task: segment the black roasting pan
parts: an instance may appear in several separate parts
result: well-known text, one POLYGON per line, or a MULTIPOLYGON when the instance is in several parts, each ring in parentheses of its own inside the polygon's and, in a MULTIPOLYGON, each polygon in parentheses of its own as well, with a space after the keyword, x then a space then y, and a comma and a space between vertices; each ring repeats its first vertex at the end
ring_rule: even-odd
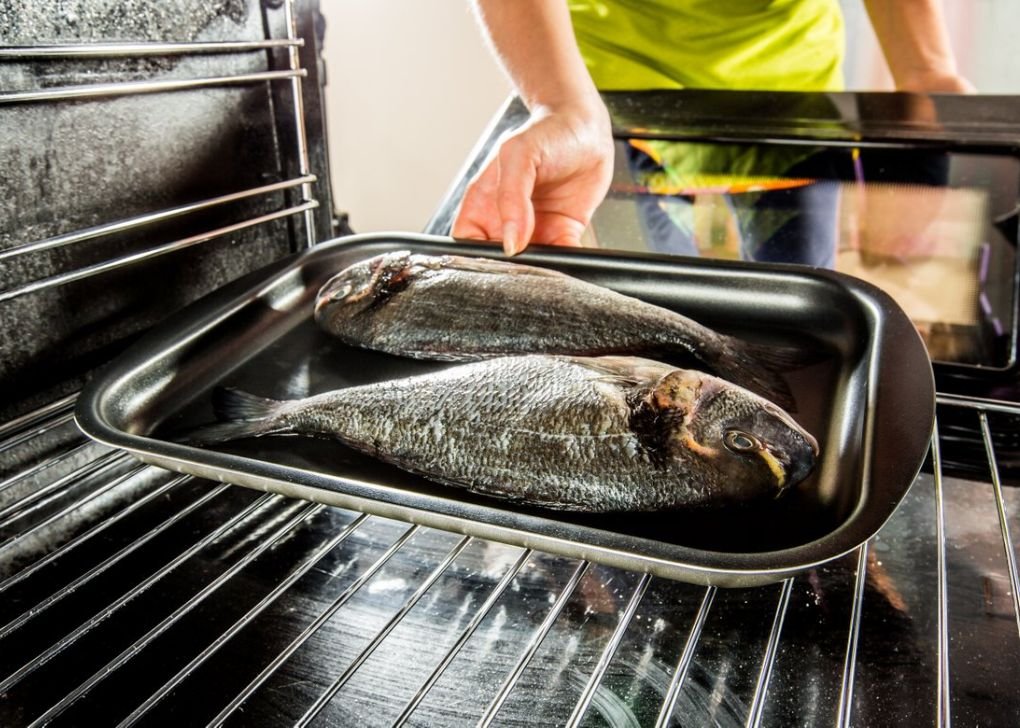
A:
POLYGON ((827 270, 581 250, 542 249, 520 256, 520 262, 552 268, 676 310, 717 329, 761 342, 802 348, 814 358, 808 367, 787 374, 797 401, 796 418, 818 438, 822 454, 814 475, 784 497, 754 507, 654 514, 577 514, 517 506, 427 481, 325 439, 275 435, 203 448, 177 443, 177 434, 213 419, 209 391, 220 383, 273 398, 294 398, 341 387, 433 370, 448 365, 410 360, 349 347, 316 328, 311 315, 315 292, 332 274, 358 260, 395 249, 499 257, 499 248, 422 235, 372 234, 333 240, 213 293, 150 332, 90 381, 79 398, 76 416, 81 429, 97 440, 132 452, 141 460, 185 473, 664 576, 720 586, 750 586, 778 580, 849 552, 874 535, 895 510, 924 462, 934 422, 935 392, 931 365, 921 339, 901 309, 883 291, 856 279, 827 270))

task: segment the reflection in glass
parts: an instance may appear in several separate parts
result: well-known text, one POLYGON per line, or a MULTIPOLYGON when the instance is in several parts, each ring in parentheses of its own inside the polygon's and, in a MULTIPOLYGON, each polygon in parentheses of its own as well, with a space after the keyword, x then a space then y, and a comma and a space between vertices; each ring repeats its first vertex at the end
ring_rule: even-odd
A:
POLYGON ((1010 226, 1020 199, 1020 159, 1011 156, 899 147, 823 147, 793 144, 729 144, 632 139, 620 141, 616 179, 605 204, 595 216, 593 232, 600 245, 682 255, 828 267, 866 280, 888 292, 915 322, 935 360, 1002 367, 1010 364, 1015 303, 1016 237, 1010 226))

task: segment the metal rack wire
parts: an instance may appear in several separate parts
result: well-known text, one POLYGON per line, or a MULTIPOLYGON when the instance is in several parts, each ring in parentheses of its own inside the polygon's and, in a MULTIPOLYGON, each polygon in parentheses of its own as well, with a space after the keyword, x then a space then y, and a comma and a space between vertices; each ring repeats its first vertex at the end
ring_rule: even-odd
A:
MULTIPOLYGON (((535 595, 523 587, 528 571, 542 574, 555 557, 353 513, 170 474, 153 467, 133 465, 119 477, 80 495, 74 504, 34 514, 25 533, 60 521, 69 537, 50 542, 45 552, 14 569, 23 537, 0 543, 0 562, 6 567, 0 589, 8 605, 0 632, 0 653, 8 653, 0 680, 0 709, 9 724, 39 724, 66 715, 107 681, 118 684, 123 703, 119 725, 134 725, 190 700, 196 674, 223 663, 249 677, 204 716, 209 726, 235 722, 241 715, 268 715, 299 726, 322 721, 337 702, 354 711, 379 707, 343 690, 365 668, 408 686, 408 694, 378 695, 390 725, 514 722, 515 709, 506 714, 508 699, 526 688, 527 674, 549 670, 549 656, 567 650, 572 632, 586 628, 583 605, 591 609, 595 565, 579 561, 537 590, 541 607, 527 623, 504 623, 496 632, 513 641, 513 659, 497 660, 498 675, 468 647, 485 639, 500 612, 521 614, 511 603, 535 595), (124 591, 99 600, 50 645, 27 650, 17 638, 66 601, 78 601, 91 582, 117 571, 168 531, 218 504, 231 515, 208 522, 205 532, 163 563, 149 563, 118 585, 124 591), (61 677, 64 663, 82 658, 73 648, 91 634, 141 630, 123 615, 131 604, 176 572, 194 587, 170 604, 122 649, 102 648, 83 678, 51 686, 52 702, 36 714, 16 713, 20 691, 38 671, 61 677), (409 639, 396 633, 423 602, 444 603, 467 590, 474 608, 463 613, 432 661, 372 663, 372 658, 409 639), (360 647, 342 661, 324 659, 331 631, 350 616, 356 597, 387 588, 386 568, 398 558, 426 569, 395 598, 373 629, 360 634, 360 647), (180 625, 239 579, 258 594, 210 638, 190 640, 180 625), (292 716, 275 713, 271 686, 303 665, 320 664, 317 688, 292 716), (128 541, 112 543, 40 592, 39 585, 62 565, 173 496, 183 496, 128 541), (486 702, 471 705, 455 721, 428 702, 433 688, 452 679, 469 694, 468 678, 490 686, 486 702), (130 692, 132 662, 149 650, 180 654, 150 692, 130 692), (306 581, 358 534, 365 541, 349 551, 344 567, 356 570, 339 589, 314 591, 306 581), (471 549, 506 550, 502 568, 472 582, 472 572, 455 573, 471 549), (210 562, 201 555, 220 546, 241 528, 261 534, 244 542, 216 575, 204 576, 210 562), (271 570, 253 575, 253 567, 304 531, 316 542, 294 559, 279 559, 271 570), (283 645, 261 644, 255 630, 270 611, 294 620, 282 632, 294 635, 283 645), (258 656, 256 665, 243 666, 226 656, 240 646, 258 656), (112 496, 146 479, 145 491, 126 503, 112 496), (294 613, 293 605, 309 600, 314 608, 294 613), (88 504, 98 499, 112 504, 97 511, 88 504), (170 632, 177 634, 172 646, 159 643, 170 632), (424 537, 442 540, 440 545, 420 541, 424 537)), ((955 690, 955 675, 968 669, 967 658, 954 653, 966 647, 950 639, 957 623, 980 615, 955 610, 947 551, 969 548, 947 536, 945 489, 990 488, 995 511, 974 515, 994 529, 1002 556, 1001 575, 1016 589, 1016 547, 1009 528, 1019 502, 998 480, 991 411, 1018 412, 1012 407, 953 401, 940 406, 974 409, 988 453, 989 480, 983 484, 944 478, 937 431, 932 441, 933 473, 919 475, 912 507, 933 510, 924 543, 934 552, 937 569, 918 578, 937 580, 934 631, 928 637, 935 657, 931 696, 939 726, 949 725, 955 711, 971 716, 968 696, 955 690)), ((567 725, 603 725, 608 684, 649 645, 637 624, 671 621, 673 604, 649 604, 648 595, 659 581, 647 575, 628 575, 628 585, 612 603, 613 625, 600 636, 586 658, 561 669, 584 678, 554 692, 559 701, 569 697, 562 722, 567 725)), ((845 653, 825 655, 819 667, 842 675, 828 707, 838 725, 857 725, 858 711, 873 701, 859 677, 875 667, 873 656, 862 655, 861 643, 872 638, 865 619, 872 601, 881 601, 881 567, 868 557, 876 548, 867 544, 843 562, 827 591, 846 595, 845 653)), ((759 655, 740 719, 747 726, 784 724, 787 718, 773 688, 790 675, 790 647, 811 637, 789 630, 790 611, 817 574, 809 574, 772 586, 740 592, 770 624, 753 646, 733 644, 733 651, 759 655)), ((642 715, 652 725, 684 724, 691 710, 691 681, 705 641, 734 625, 717 604, 729 592, 679 584, 689 605, 682 619, 671 626, 673 663, 660 665, 669 683, 657 686, 658 706, 642 715)), ((24 435, 59 426, 65 410, 51 407, 5 429, 0 448, 29 445, 24 435)), ((1012 590, 1012 630, 997 629, 994 638, 1001 653, 1020 660, 1020 609, 1012 590)), ((1014 673, 1001 689, 1000 716, 1019 709, 1014 673)), ((894 519, 875 540, 904 527, 894 519)), ((650 669, 633 680, 654 683, 650 669)), ((915 585, 903 579, 898 587, 903 592, 915 585)))
POLYGON ((301 192, 297 203, 275 211, 135 252, 0 290, 0 302, 129 266, 275 220, 303 214, 305 243, 309 248, 318 241, 313 211, 321 204, 315 198, 312 187, 317 178, 311 171, 301 79, 307 76, 298 51, 306 42, 298 36, 293 0, 283 2, 285 38, 251 41, 107 43, 52 44, 26 46, 0 46, 0 61, 21 61, 74 59, 97 60, 151 56, 178 56, 245 53, 265 53, 280 49, 287 51, 288 69, 177 79, 162 79, 82 84, 30 90, 0 92, 0 106, 179 92, 214 87, 285 82, 289 83, 294 144, 293 157, 299 168, 295 178, 133 216, 31 242, 12 246, 0 251, 0 264, 7 260, 130 231, 140 231, 151 225, 244 200, 296 188, 301 192))

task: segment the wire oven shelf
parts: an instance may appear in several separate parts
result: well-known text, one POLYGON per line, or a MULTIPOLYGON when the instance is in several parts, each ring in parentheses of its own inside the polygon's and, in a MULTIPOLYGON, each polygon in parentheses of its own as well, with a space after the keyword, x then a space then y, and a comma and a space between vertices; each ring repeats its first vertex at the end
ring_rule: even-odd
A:
POLYGON ((939 414, 969 412, 986 450, 986 479, 964 479, 945 473, 943 451, 953 445, 935 432, 930 462, 889 524, 857 552, 776 586, 734 590, 699 587, 170 473, 97 446, 90 454, 67 418, 72 400, 5 427, 0 452, 42 453, 0 480, 0 656, 0 712, 6 725, 80 721, 100 713, 120 725, 178 720, 191 724, 335 724, 422 725, 504 724, 679 725, 900 724, 1008 724, 1019 715, 1020 612, 1015 542, 1020 496, 1001 481, 995 448, 999 428, 1011 427, 1020 407, 944 398, 939 414))
POLYGON ((252 41, 55 44, 28 46, 0 46, 0 61, 15 61, 69 59, 105 59, 233 53, 263 53, 277 49, 287 50, 288 69, 187 78, 80 84, 72 86, 0 92, 0 106, 176 92, 212 87, 286 81, 290 86, 291 109, 289 117, 294 127, 294 157, 298 164, 298 177, 126 218, 28 243, 8 247, 0 251, 0 263, 19 257, 73 245, 105 236, 140 230, 153 224, 236 202, 293 188, 300 188, 301 200, 289 207, 156 246, 43 278, 0 289, 0 302, 128 266, 274 220, 300 214, 304 216, 305 239, 308 246, 315 245, 317 235, 313 212, 319 205, 310 186, 318 179, 311 173, 301 80, 308 72, 302 68, 298 50, 305 42, 298 37, 293 0, 284 2, 286 38, 252 41))

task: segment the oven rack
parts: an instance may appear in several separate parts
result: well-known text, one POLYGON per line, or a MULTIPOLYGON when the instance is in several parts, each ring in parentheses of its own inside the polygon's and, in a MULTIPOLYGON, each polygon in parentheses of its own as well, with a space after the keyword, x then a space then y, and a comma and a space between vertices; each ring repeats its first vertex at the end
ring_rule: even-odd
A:
POLYGON ((946 397, 938 407, 972 413, 987 451, 987 479, 962 480, 943 473, 944 437, 933 436, 930 471, 921 473, 900 509, 872 541, 840 559, 774 586, 733 590, 700 587, 170 473, 96 444, 91 447, 70 421, 73 396, 3 427, 0 452, 31 454, 0 480, 0 719, 5 725, 78 723, 101 714, 111 723, 270 724, 458 725, 471 724, 622 725, 762 725, 1009 724, 1020 715, 1020 616, 1015 543, 1020 497, 1000 481, 994 446, 996 430, 1020 413, 1019 407, 946 397))
POLYGON ((185 78, 162 78, 0 91, 0 108, 13 105, 77 101, 187 91, 217 87, 286 82, 290 95, 278 117, 292 126, 293 147, 288 153, 296 163, 296 174, 292 178, 103 223, 43 239, 10 246, 0 252, 0 272, 14 259, 67 247, 88 241, 135 231, 144 232, 147 227, 249 199, 263 197, 296 188, 300 198, 270 213, 249 216, 237 223, 216 226, 202 232, 40 278, 13 285, 0 286, 0 303, 23 296, 136 264, 279 219, 302 215, 304 244, 310 248, 320 237, 314 212, 321 205, 312 188, 319 178, 312 173, 302 80, 309 76, 298 52, 305 47, 305 39, 299 36, 294 0, 281 0, 286 37, 277 39, 173 42, 103 42, 0 46, 0 62, 103 61, 161 56, 181 57, 226 54, 266 54, 270 69, 275 64, 275 51, 286 51, 285 69, 185 78))

